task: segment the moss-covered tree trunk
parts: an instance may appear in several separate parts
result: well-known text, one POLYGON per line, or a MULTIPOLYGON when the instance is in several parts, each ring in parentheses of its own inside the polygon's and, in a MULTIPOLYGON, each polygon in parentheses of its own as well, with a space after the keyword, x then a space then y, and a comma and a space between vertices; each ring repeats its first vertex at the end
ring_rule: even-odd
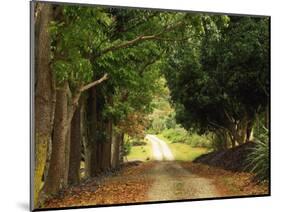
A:
POLYGON ((41 181, 44 171, 46 163, 48 148, 48 144, 51 140, 52 124, 52 120, 53 104, 52 102, 54 94, 51 70, 50 65, 50 54, 51 50, 50 37, 48 30, 49 25, 52 19, 52 6, 49 4, 44 4, 38 3, 36 7, 36 12, 37 16, 35 17, 36 21, 35 38, 35 98, 35 153, 34 188, 34 207, 36 208, 40 204, 39 195, 41 188, 42 183, 41 181))

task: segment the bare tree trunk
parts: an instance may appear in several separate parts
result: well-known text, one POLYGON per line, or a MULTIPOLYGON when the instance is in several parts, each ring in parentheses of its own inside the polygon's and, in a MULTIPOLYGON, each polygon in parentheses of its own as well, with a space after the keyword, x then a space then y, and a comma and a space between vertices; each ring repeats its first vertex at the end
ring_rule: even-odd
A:
POLYGON ((91 148, 89 147, 90 143, 89 134, 88 118, 87 107, 87 102, 85 97, 81 102, 81 128, 83 145, 84 159, 84 169, 85 177, 86 179, 90 178, 91 156, 91 148))
MULTIPOLYGON (((100 162, 100 166, 101 172, 105 172, 107 169, 107 143, 108 143, 107 139, 103 136, 101 136, 99 141, 98 141, 100 145, 100 158, 99 156, 100 162)), ((101 122, 100 124, 101 128, 100 126, 100 132, 105 132, 108 130, 106 130, 107 128, 105 123, 101 122)))
POLYGON ((236 142, 240 145, 243 145, 241 144, 245 143, 246 139, 247 125, 247 119, 245 119, 241 120, 239 121, 241 122, 233 124, 231 127, 231 131, 233 138, 235 141, 236 142))
POLYGON ((237 145, 236 144, 235 140, 233 136, 230 132, 228 133, 230 140, 231 144, 231 148, 233 148, 237 145))
POLYGON ((65 140, 65 154, 64 152, 65 157, 64 174, 64 187, 67 187, 68 185, 68 178, 69 168, 70 152, 70 141, 71 143, 70 138, 71 140, 70 135, 71 134, 70 129, 68 129, 65 140))
POLYGON ((97 116, 97 97, 96 88, 94 87, 89 90, 88 107, 89 128, 89 142, 87 146, 88 159, 87 160, 87 166, 89 170, 89 176, 91 177, 95 176, 98 172, 97 149, 97 121, 98 123, 97 116))
POLYGON ((120 136, 117 132, 116 133, 114 129, 112 132, 112 137, 111 154, 111 167, 114 169, 118 169, 120 164, 119 160, 120 148, 120 136))
POLYGON ((53 87, 51 70, 50 65, 50 55, 51 49, 50 40, 50 36, 48 32, 48 28, 49 24, 52 19, 52 8, 50 4, 42 4, 38 3, 37 8, 38 8, 36 20, 35 39, 35 80, 36 78, 35 87, 35 154, 34 187, 34 191, 33 195, 34 199, 34 207, 36 208, 40 203, 40 199, 39 195, 41 188, 42 181, 41 181, 44 171, 46 163, 48 148, 48 144, 51 139, 52 125, 53 125, 52 121, 53 103, 52 103, 54 92, 53 87))
POLYGON ((80 116, 81 114, 80 105, 75 112, 72 120, 71 127, 70 148, 69 167, 68 178, 69 184, 78 184, 80 180, 80 172, 81 152, 81 133, 80 116))
POLYGON ((120 143, 119 148, 119 164, 120 166, 123 162, 124 164, 124 133, 121 133, 119 139, 119 145, 120 143))
POLYGON ((253 127, 254 123, 253 121, 248 121, 246 131, 246 142, 249 142, 251 140, 253 127))
POLYGON ((47 178, 44 187, 44 193, 48 196, 57 193, 61 189, 64 184, 65 157, 65 151, 67 127, 67 101, 66 86, 66 82, 62 89, 57 90, 56 100, 56 104, 54 122, 54 131, 52 143, 52 150, 50 164, 47 178))
POLYGON ((102 155, 103 151, 103 147, 102 142, 103 141, 97 140, 96 145, 96 156, 95 158, 93 156, 93 159, 95 159, 95 163, 95 168, 94 169, 96 174, 100 174, 103 170, 102 169, 103 164, 102 163, 103 159, 102 161, 103 153, 102 155))
POLYGON ((106 162, 105 160, 106 171, 109 171, 111 168, 111 148, 112 142, 111 144, 112 140, 112 120, 109 120, 106 124, 106 136, 105 151, 105 155, 104 155, 106 162))

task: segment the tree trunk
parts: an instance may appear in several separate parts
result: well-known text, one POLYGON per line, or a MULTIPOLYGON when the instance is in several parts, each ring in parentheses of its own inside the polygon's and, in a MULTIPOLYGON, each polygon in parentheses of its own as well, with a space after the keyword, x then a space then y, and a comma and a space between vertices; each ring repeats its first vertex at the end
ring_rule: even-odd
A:
POLYGON ((87 166, 89 170, 89 176, 92 177, 98 174, 99 170, 98 166, 97 153, 97 121, 98 123, 97 116, 97 97, 96 88, 94 87, 89 90, 88 107, 88 114, 89 122, 88 120, 89 126, 89 142, 87 146, 88 159, 87 160, 87 166))
POLYGON ((70 143, 71 129, 72 128, 68 129, 65 140, 65 151, 64 156, 65 154, 65 158, 64 163, 65 161, 64 170, 64 178, 63 183, 64 181, 64 187, 67 187, 68 185, 68 178, 69 168, 70 152, 70 143))
POLYGON ((50 55, 51 49, 50 40, 50 36, 48 32, 48 28, 49 24, 52 19, 52 6, 49 4, 42 4, 38 3, 38 13, 36 18, 35 41, 35 101, 35 154, 34 152, 35 159, 34 182, 34 189, 33 193, 34 201, 34 207, 37 208, 41 201, 40 200, 39 195, 41 188, 42 181, 41 181, 44 171, 46 163, 48 148, 48 144, 51 140, 52 124, 52 120, 53 104, 52 102, 54 93, 52 83, 52 77, 50 65, 50 55))
POLYGON ((89 140, 89 130, 88 121, 87 104, 88 102, 86 98, 83 98, 81 102, 81 124, 82 140, 84 156, 84 160, 81 161, 84 161, 84 176, 86 179, 90 178, 90 174, 91 158, 91 148, 89 148, 90 143, 89 140))
POLYGON ((48 196, 57 193, 61 189, 64 184, 65 157, 65 151, 67 127, 67 103, 66 86, 66 82, 62 89, 57 90, 56 100, 56 104, 54 122, 54 128, 52 144, 52 150, 49 169, 47 178, 44 187, 44 193, 48 196))
POLYGON ((236 144, 235 140, 233 136, 230 132, 228 133, 230 140, 231 144, 231 148, 233 148, 237 145, 236 144))
POLYGON ((112 120, 109 120, 106 125, 106 136, 107 134, 106 138, 105 149, 105 154, 104 156, 106 161, 105 162, 106 166, 106 170, 109 171, 111 168, 111 153, 112 137, 112 120))
POLYGON ((119 139, 119 145, 120 143, 119 148, 119 165, 123 163, 124 163, 124 133, 121 133, 119 139))
POLYGON ((80 172, 81 152, 81 132, 80 115, 81 111, 79 105, 74 114, 71 125, 70 147, 70 151, 69 166, 68 178, 69 184, 78 184, 80 180, 80 172))
MULTIPOLYGON (((98 158, 100 161, 100 166, 101 172, 105 172, 107 169, 107 160, 106 156, 107 152, 107 144, 108 144, 107 140, 105 136, 100 136, 100 138, 98 142, 100 146, 100 156, 98 158)), ((107 130, 106 124, 104 122, 100 122, 100 133, 106 132, 107 130)))
POLYGON ((254 122, 252 121, 248 121, 246 131, 246 142, 247 142, 251 141, 253 126, 254 122))
POLYGON ((112 137, 111 154, 111 165, 112 169, 118 169, 120 164, 119 158, 120 150, 120 135, 116 132, 113 130, 112 133, 112 137))

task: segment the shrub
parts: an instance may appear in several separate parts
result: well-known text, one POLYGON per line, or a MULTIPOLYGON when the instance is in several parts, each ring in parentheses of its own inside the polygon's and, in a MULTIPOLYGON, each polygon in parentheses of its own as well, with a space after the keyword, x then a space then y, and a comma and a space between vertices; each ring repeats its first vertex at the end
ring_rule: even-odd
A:
POLYGON ((208 137, 207 135, 199 135, 195 133, 192 133, 187 131, 183 128, 179 127, 175 128, 173 128, 164 130, 161 134, 173 143, 185 143, 190 145, 193 147, 200 147, 211 148, 211 142, 208 137))
POLYGON ((189 136, 188 141, 187 139, 188 143, 189 144, 193 147, 200 147, 211 148, 212 146, 211 142, 208 137, 207 135, 199 135, 194 133, 190 133, 189 136))
POLYGON ((131 143, 132 143, 132 146, 142 146, 146 145, 146 142, 142 141, 144 140, 138 139, 133 139, 131 143))
POLYGON ((222 132, 216 132, 214 135, 214 136, 211 143, 212 148, 216 151, 223 150, 223 149, 227 149, 227 142, 228 138, 226 133, 222 132))
POLYGON ((269 179, 269 140, 268 131, 269 130, 264 127, 262 127, 262 128, 255 137, 255 141, 256 145, 252 150, 254 150, 249 154, 247 159, 248 165, 247 167, 253 172, 260 181, 267 180, 269 179))
POLYGON ((162 135, 168 139, 173 143, 185 143, 187 138, 187 132, 182 128, 173 128, 165 130, 162 133, 162 135))
POLYGON ((157 134, 164 130, 166 128, 165 123, 165 119, 161 118, 157 118, 153 120, 152 125, 152 131, 157 134))

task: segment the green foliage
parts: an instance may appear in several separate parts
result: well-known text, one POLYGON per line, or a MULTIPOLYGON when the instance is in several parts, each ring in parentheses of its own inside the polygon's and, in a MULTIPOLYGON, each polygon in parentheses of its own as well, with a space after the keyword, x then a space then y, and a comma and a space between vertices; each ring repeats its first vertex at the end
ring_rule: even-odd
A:
POLYGON ((222 150, 227 148, 227 142, 228 138, 226 134, 224 133, 218 133, 218 132, 214 134, 211 144, 212 148, 216 151, 222 150))
POLYGON ((132 149, 132 143, 128 140, 126 140, 123 145, 123 154, 124 156, 128 156, 130 153, 132 149))
POLYGON ((172 152, 174 156, 175 160, 186 161, 192 161, 196 158, 203 154, 206 154, 208 151, 208 149, 203 147, 193 147, 190 145, 186 143, 177 143, 173 142, 165 137, 161 134, 162 135, 158 135, 158 137, 165 141, 168 145, 172 152))
POLYGON ((269 131, 263 125, 263 128, 262 126, 257 134, 256 132, 255 139, 256 137, 255 142, 256 144, 252 151, 248 156, 248 168, 250 168, 250 170, 256 174, 257 178, 261 181, 265 180, 269 180, 269 165, 270 167, 269 158, 269 131))
POLYGON ((173 143, 184 143, 189 145, 192 147, 199 147, 212 148, 212 144, 211 141, 207 135, 199 135, 195 133, 186 131, 185 129, 180 127, 175 127, 177 128, 172 128, 164 130, 161 134, 161 135, 169 140, 173 143))
POLYGON ((188 135, 187 131, 182 128, 174 128, 176 129, 171 128, 171 129, 164 130, 161 134, 168 139, 173 143, 185 143, 187 141, 188 135))
POLYGON ((158 118, 156 120, 155 118, 152 122, 152 126, 153 132, 157 134, 158 133, 159 133, 165 129, 166 128, 165 121, 164 119, 158 118))
MULTIPOLYGON (((192 128, 201 134, 207 132, 221 130, 231 130, 236 123, 241 123, 246 118, 252 122, 255 118, 256 114, 261 113, 265 108, 268 103, 269 87, 269 60, 268 56, 269 48, 269 23, 267 18, 235 17, 230 17, 222 21, 219 16, 205 17, 202 26, 204 32, 198 36, 194 36, 192 42, 181 43, 177 43, 177 48, 168 58, 163 70, 167 80, 175 107, 177 121, 186 129, 192 128), (227 22, 227 24, 221 24, 227 22)), ((218 144, 223 142, 217 138, 218 144)))
POLYGON ((212 148, 213 149, 212 143, 208 135, 199 135, 196 133, 189 133, 188 143, 193 147, 204 147, 210 149, 212 148))

